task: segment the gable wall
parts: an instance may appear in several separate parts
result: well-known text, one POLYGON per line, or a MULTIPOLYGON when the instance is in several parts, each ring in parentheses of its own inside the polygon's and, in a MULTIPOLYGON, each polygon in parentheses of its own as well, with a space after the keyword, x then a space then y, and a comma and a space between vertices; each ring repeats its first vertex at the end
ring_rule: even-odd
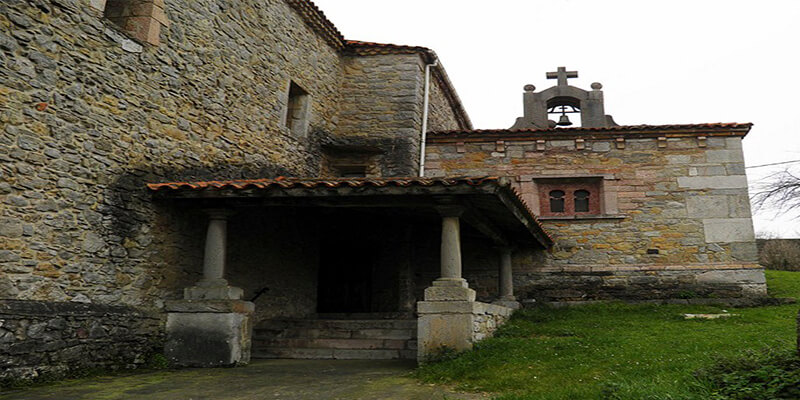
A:
POLYGON ((424 81, 422 62, 418 54, 389 54, 381 55, 346 57, 344 64, 344 76, 340 118, 335 143, 343 145, 380 147, 383 151, 382 176, 416 176, 418 167, 424 81))
POLYGON ((450 102, 445 95, 441 83, 433 77, 431 77, 429 99, 428 132, 456 130, 465 128, 459 125, 456 115, 450 102))
POLYGON ((480 141, 457 144, 451 140, 435 139, 429 143, 426 174, 430 176, 495 175, 516 176, 522 197, 536 210, 539 202, 535 179, 542 177, 596 176, 602 179, 605 194, 602 198, 608 218, 574 220, 542 220, 544 227, 555 239, 557 245, 542 259, 526 250, 516 256, 515 271, 518 289, 528 296, 548 300, 566 301, 611 298, 653 298, 687 296, 737 297, 765 293, 763 271, 758 267, 740 137, 708 138, 706 147, 700 147, 697 137, 669 138, 662 149, 654 138, 626 139, 622 148, 612 139, 587 140, 585 149, 577 151, 575 140, 545 140, 544 149, 533 140, 480 141), (660 254, 648 254, 648 249, 657 249, 660 254))

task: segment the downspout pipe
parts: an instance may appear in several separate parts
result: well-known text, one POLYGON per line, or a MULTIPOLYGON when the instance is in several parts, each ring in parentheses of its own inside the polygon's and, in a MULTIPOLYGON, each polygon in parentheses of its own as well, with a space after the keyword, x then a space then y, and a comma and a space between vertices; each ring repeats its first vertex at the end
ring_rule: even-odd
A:
POLYGON ((428 121, 429 107, 430 86, 431 68, 438 66, 438 59, 431 64, 426 64, 425 69, 424 95, 423 104, 423 110, 421 134, 419 170, 419 177, 424 177, 425 167, 426 142, 428 121))

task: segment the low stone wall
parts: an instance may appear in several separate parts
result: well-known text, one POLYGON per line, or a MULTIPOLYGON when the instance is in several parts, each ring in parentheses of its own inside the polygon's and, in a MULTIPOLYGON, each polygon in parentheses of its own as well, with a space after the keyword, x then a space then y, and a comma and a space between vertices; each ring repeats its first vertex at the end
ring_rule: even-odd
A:
POLYGON ((514 309, 500 305, 471 301, 426 300, 418 303, 417 311, 419 315, 417 332, 418 345, 417 360, 423 363, 435 358, 444 350, 464 351, 472 348, 475 343, 486 338, 491 337, 495 330, 510 317, 514 309))
POLYGON ((713 266, 705 264, 696 266, 614 266, 547 267, 531 270, 515 271, 515 289, 521 300, 543 302, 569 302, 599 300, 619 300, 638 301, 660 299, 691 299, 698 298, 731 299, 753 297, 764 297, 767 293, 763 268, 756 264, 720 265, 713 266))
POLYGON ((511 308, 499 305, 484 303, 480 302, 476 302, 476 306, 473 315, 473 343, 477 342, 493 335, 497 328, 509 319, 514 310, 511 308))
POLYGON ((88 303, 11 300, 0 300, 0 385, 17 380, 30 380, 51 377, 62 377, 74 371, 92 368, 134 368, 146 362, 147 355, 155 351, 161 351, 163 322, 158 314, 142 311, 131 307, 100 305, 88 303))

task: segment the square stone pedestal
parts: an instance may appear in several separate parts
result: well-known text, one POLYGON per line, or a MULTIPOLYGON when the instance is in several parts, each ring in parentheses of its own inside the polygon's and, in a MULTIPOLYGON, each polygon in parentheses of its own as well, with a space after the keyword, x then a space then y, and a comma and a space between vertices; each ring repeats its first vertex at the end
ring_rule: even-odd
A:
POLYGON ((251 346, 253 302, 238 300, 179 300, 166 303, 167 316, 165 354, 172 365, 190 367, 216 367, 241 365, 249 363, 251 346))
POLYGON ((488 304, 475 301, 475 291, 468 288, 464 280, 436 280, 433 285, 425 290, 425 301, 417 302, 418 322, 418 361, 424 362, 435 356, 444 349, 459 351, 468 350, 476 342, 492 335, 495 329, 505 321, 512 313, 514 309, 500 305, 488 304))

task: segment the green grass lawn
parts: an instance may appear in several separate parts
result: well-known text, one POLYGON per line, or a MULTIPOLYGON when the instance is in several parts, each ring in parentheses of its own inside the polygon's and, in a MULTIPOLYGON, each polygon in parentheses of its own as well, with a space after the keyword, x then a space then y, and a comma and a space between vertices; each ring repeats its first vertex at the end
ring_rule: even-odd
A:
MULTIPOLYGON (((459 389, 492 392, 501 400, 522 399, 710 399, 708 384, 696 378, 693 373, 699 369, 713 365, 717 358, 738 356, 746 352, 765 348, 790 349, 795 346, 798 308, 797 304, 754 308, 733 308, 708 306, 654 305, 630 305, 613 303, 556 309, 537 309, 520 311, 491 338, 479 343, 473 350, 446 361, 422 366, 417 373, 423 381, 453 384, 459 389), (719 313, 724 310, 741 316, 715 320, 683 320, 682 313, 719 313)), ((800 272, 767 271, 770 294, 776 297, 800 297, 800 272)))

